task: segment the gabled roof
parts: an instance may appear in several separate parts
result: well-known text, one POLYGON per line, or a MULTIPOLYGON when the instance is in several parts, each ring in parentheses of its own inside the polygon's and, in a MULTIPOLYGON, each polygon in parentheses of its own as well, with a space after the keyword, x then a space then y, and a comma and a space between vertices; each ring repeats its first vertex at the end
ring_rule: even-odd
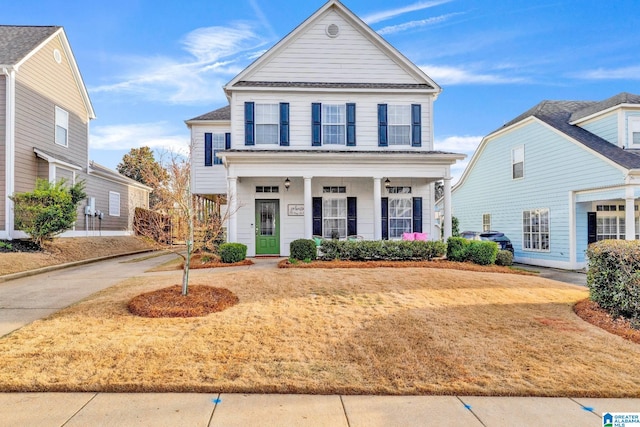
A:
POLYGON ((546 100, 541 102, 526 112, 507 123, 501 128, 491 133, 491 135, 534 116, 538 119, 569 137, 626 169, 640 168, 640 156, 634 150, 625 150, 590 132, 579 126, 571 124, 573 114, 583 111, 591 111, 602 106, 613 97, 602 102, 586 101, 552 101, 546 100))
POLYGON ((186 120, 186 123, 197 121, 230 121, 231 117, 230 107, 228 104, 227 106, 220 108, 204 114, 188 120, 186 120))
POLYGON ((63 28, 59 26, 24 26, 0 25, 0 66, 11 67, 18 71, 20 65, 31 57, 35 53, 55 37, 59 36, 77 86, 88 113, 90 119, 94 119, 96 116, 85 85, 63 28))
POLYGON ((579 110, 573 113, 570 119, 572 123, 589 116, 612 108, 624 104, 640 104, 640 95, 630 94, 632 93, 623 92, 602 101, 593 103, 589 106, 579 110))
POLYGON ((89 173, 107 179, 121 183, 125 185, 136 187, 150 192, 150 191, 154 190, 152 188, 139 182, 132 179, 104 166, 99 164, 92 160, 90 163, 89 173))
MULTIPOLYGON (((264 64, 277 55, 302 33, 309 28, 328 11, 333 9, 343 17, 355 28, 359 30, 386 55, 420 82, 419 87, 414 87, 410 89, 425 89, 437 94, 442 90, 432 79, 372 29, 338 0, 330 0, 318 10, 251 64, 224 86, 225 93, 235 87, 244 87, 248 86, 259 87, 274 87, 274 85, 282 85, 276 87, 282 87, 283 82, 249 82, 247 77, 264 64)), ((306 88, 317 88, 318 82, 298 82, 285 87, 297 87, 301 84, 306 88)), ((393 87, 375 87, 376 89, 397 89, 393 87)), ((368 90, 374 87, 367 87, 368 90)))
POLYGON ((12 26, 0 25, 0 65, 16 65, 22 61, 28 54, 34 50, 44 42, 52 35, 62 27, 56 26, 12 26))

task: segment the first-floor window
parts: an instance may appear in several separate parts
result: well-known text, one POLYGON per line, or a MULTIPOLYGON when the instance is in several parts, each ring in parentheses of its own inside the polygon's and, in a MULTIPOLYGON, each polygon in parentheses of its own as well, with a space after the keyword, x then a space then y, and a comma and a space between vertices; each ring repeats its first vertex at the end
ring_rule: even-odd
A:
POLYGON ((483 226, 483 231, 490 231, 491 229, 491 214, 483 214, 482 220, 483 226))
POLYGON ((328 238, 335 238, 333 237, 345 238, 347 234, 347 198, 336 198, 334 199, 323 199, 323 237, 328 238))
POLYGON ((403 233, 412 233, 412 199, 408 198, 394 198, 396 199, 389 198, 389 239, 397 238, 401 238, 403 233))
MULTIPOLYGON (((616 239, 625 239, 625 218, 621 217, 610 216, 608 217, 597 217, 597 240, 616 239)), ((636 219, 636 225, 637 223, 637 217, 636 219)))
POLYGON ((109 215, 112 216, 120 216, 120 193, 111 191, 109 191, 109 215))
POLYGON ((537 210, 523 211, 523 249, 530 251, 550 251, 549 222, 549 209, 535 209, 537 210))

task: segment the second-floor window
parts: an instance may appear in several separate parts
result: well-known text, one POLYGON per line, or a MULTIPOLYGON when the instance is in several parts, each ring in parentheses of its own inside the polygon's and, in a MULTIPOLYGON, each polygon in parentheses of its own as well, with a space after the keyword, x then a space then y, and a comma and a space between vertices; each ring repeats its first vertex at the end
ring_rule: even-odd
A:
POLYGON ((231 148, 230 147, 230 133, 205 133, 204 150, 204 166, 221 165, 222 164, 222 159, 216 156, 216 152, 231 148))
POLYGON ((410 105, 388 105, 388 141, 389 145, 411 145, 411 109, 410 105))
POLYGON ((55 109, 55 143, 59 145, 67 147, 68 145, 68 122, 69 117, 68 112, 56 106, 55 109))
POLYGON ((255 143, 259 145, 264 144, 279 144, 279 124, 280 126, 279 108, 279 104, 255 104, 255 143))
POLYGON ((524 146, 520 146, 512 149, 512 179, 519 179, 524 177, 524 146))
POLYGON ((356 103, 336 104, 330 104, 312 103, 312 146, 337 145, 356 146, 356 103))
POLYGON ((346 109, 344 104, 340 105, 332 104, 322 104, 322 141, 323 145, 345 145, 346 141, 346 109))

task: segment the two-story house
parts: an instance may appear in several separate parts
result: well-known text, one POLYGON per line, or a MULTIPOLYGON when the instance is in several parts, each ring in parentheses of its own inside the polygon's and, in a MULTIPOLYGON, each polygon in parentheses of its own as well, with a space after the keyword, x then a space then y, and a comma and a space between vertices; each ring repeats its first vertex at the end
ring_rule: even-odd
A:
POLYGON ((429 239, 439 239, 434 213, 434 182, 445 180, 445 230, 450 234, 450 166, 465 155, 433 151, 433 104, 441 90, 436 83, 337 0, 330 0, 300 25, 224 86, 229 105, 185 122, 191 130, 192 154, 192 192, 206 198, 226 194, 229 217, 227 228, 228 241, 247 244, 249 255, 288 255, 291 240, 316 236, 327 238, 400 239, 404 233, 426 233, 429 239))
POLYGON ((589 243, 605 239, 619 239, 634 240, 640 237, 639 197, 640 193, 640 95, 621 93, 602 101, 543 101, 488 135, 483 139, 460 180, 452 190, 453 213, 459 220, 461 230, 497 230, 505 233, 513 243, 516 261, 537 265, 573 269, 583 268, 586 264, 585 252, 589 243))
POLYGON ((24 234, 14 229, 13 204, 9 197, 15 193, 33 191, 37 177, 54 181, 65 179, 69 184, 83 180, 88 198, 85 204, 79 207, 77 224, 65 236, 118 235, 131 233, 135 206, 148 207, 149 188, 89 160, 89 122, 96 116, 63 28, 54 26, 0 26, 0 239, 24 238, 24 234))

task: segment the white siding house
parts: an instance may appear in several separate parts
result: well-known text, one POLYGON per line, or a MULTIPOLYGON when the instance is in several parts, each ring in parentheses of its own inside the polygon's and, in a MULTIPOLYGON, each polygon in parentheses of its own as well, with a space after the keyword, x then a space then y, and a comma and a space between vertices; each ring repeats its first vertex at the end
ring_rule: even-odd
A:
POLYGON ((445 199, 450 199, 450 166, 465 155, 433 151, 433 103, 441 91, 440 87, 337 0, 331 0, 223 87, 230 105, 186 121, 191 131, 193 192, 202 197, 227 196, 230 217, 227 226, 228 241, 247 244, 249 255, 289 255, 289 243, 296 239, 317 236, 346 238, 350 236, 374 240, 400 238, 403 233, 426 233, 430 239, 440 238, 434 219, 434 182, 445 180, 445 199))
POLYGON ((585 251, 589 243, 604 239, 638 239, 640 232, 638 212, 640 186, 640 96, 622 93, 600 102, 544 101, 484 138, 460 180, 452 190, 453 215, 459 219, 460 230, 483 231, 483 224, 490 224, 490 228, 505 233, 513 242, 516 262, 570 269, 585 268, 585 251))

